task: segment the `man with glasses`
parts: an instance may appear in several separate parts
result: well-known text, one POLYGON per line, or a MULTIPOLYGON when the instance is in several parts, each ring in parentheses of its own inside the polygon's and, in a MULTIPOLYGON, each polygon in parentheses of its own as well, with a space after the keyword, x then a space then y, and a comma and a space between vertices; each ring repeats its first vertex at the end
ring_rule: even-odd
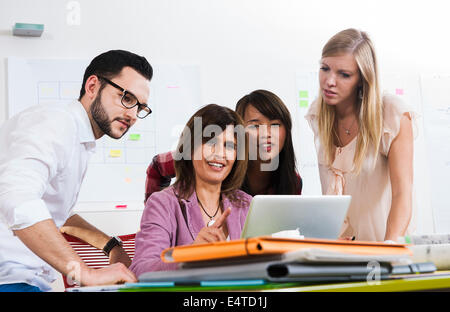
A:
POLYGON ((147 117, 152 111, 146 103, 149 96, 149 83, 153 74, 152 68, 145 58, 124 50, 113 50, 104 53, 93 59, 85 72, 79 99, 70 104, 34 106, 18 114, 5 122, 0 129, 0 291, 48 291, 56 277, 55 269, 84 285, 97 285, 136 281, 136 277, 127 267, 131 262, 117 238, 112 238, 94 227, 73 212, 90 155, 95 152, 95 141, 105 134, 116 139, 121 138, 138 119, 147 117), (62 236, 61 232, 69 233, 104 251, 109 256, 111 265, 102 269, 92 269, 87 267, 62 236))

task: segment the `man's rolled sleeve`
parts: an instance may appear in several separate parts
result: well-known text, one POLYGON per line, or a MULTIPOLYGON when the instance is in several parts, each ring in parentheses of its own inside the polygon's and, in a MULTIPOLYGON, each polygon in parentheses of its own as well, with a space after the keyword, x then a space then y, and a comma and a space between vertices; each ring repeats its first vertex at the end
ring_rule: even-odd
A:
POLYGON ((11 216, 10 220, 7 220, 8 227, 12 230, 20 230, 28 227, 33 225, 38 222, 52 218, 43 200, 41 199, 34 199, 21 204, 20 206, 15 207, 15 209, 12 209, 13 213, 11 216))

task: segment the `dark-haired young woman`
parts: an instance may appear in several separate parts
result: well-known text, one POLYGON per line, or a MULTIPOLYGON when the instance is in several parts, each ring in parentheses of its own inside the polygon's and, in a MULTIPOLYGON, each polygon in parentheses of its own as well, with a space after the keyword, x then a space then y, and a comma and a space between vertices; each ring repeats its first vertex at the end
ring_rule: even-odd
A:
POLYGON ((296 170, 296 160, 291 135, 292 123, 290 114, 286 106, 278 96, 271 92, 264 90, 256 90, 241 98, 238 102, 235 110, 243 119, 250 138, 250 157, 246 177, 241 189, 252 196, 260 194, 285 194, 290 195, 297 194, 301 194, 302 185, 302 181, 296 170), (256 156, 251 154, 252 149, 252 142, 256 142, 256 156))

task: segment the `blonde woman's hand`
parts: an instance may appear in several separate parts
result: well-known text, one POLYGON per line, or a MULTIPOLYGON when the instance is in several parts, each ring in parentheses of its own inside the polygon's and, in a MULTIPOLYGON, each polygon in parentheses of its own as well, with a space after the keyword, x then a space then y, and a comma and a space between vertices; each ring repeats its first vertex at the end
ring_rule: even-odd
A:
POLYGON ((343 237, 339 237, 338 240, 354 241, 355 240, 355 236, 347 236, 343 237))

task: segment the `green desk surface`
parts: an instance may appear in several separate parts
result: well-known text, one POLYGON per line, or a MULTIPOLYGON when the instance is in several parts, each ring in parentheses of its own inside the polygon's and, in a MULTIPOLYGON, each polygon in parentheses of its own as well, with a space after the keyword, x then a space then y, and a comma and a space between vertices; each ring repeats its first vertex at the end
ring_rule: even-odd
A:
POLYGON ((279 289, 273 289, 269 291, 300 292, 393 292, 416 291, 427 291, 432 290, 436 291, 443 290, 450 290, 450 271, 440 271, 428 274, 408 275, 395 276, 394 278, 386 280, 365 282, 352 282, 328 284, 316 285, 310 286, 290 287, 279 289))
POLYGON ((450 271, 439 271, 437 272, 428 274, 406 275, 399 275, 387 280, 365 282, 353 282, 331 283, 326 284, 322 283, 270 283, 263 285, 241 286, 232 287, 226 286, 205 287, 187 286, 139 288, 130 288, 120 289, 121 292, 168 292, 221 291, 252 291, 275 292, 400 292, 407 291, 450 290, 450 271))

